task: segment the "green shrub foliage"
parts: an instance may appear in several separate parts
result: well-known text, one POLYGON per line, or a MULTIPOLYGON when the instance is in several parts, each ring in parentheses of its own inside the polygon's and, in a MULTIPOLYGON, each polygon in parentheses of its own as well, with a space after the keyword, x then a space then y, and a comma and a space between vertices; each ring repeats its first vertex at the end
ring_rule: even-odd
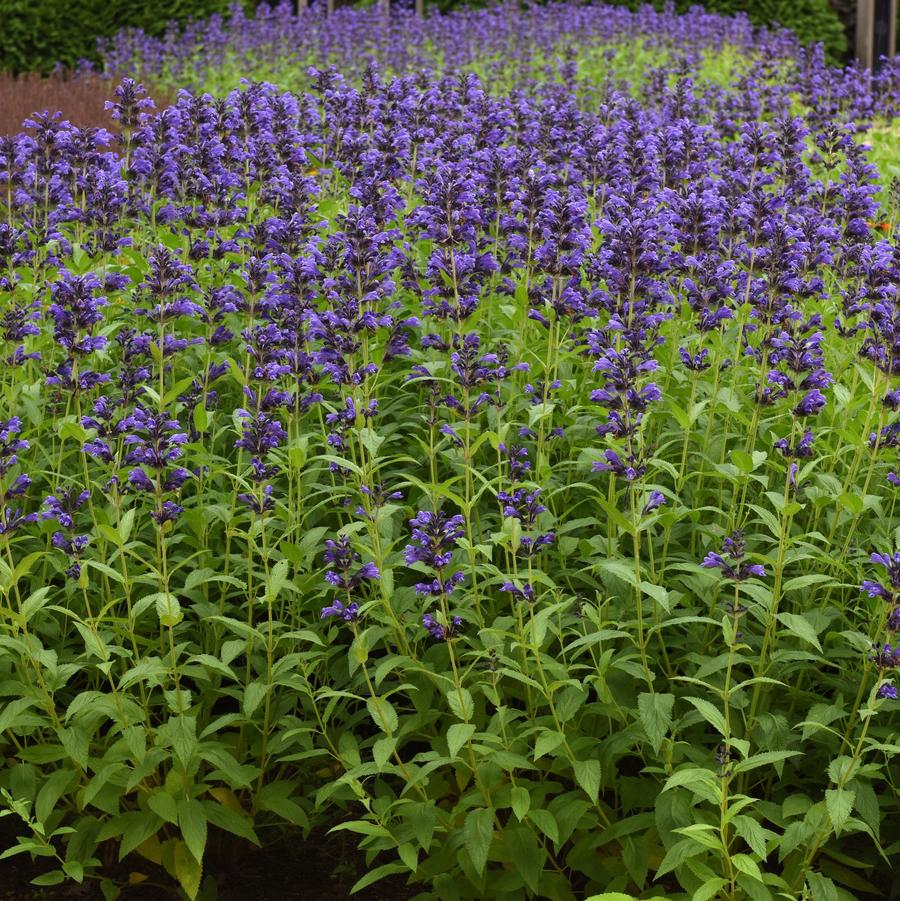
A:
POLYGON ((0 68, 15 72, 50 71, 57 62, 72 67, 81 59, 94 57, 97 37, 108 36, 125 27, 141 28, 152 34, 162 34, 170 21, 184 22, 191 18, 200 18, 227 12, 229 0, 75 0, 0 0, 0 19, 3 23, 3 36, 0 42, 0 68))

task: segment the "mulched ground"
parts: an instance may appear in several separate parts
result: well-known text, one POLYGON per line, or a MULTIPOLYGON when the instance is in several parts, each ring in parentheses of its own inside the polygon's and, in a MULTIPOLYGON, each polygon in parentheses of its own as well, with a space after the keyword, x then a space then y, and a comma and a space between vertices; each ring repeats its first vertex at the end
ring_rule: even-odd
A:
MULTIPOLYGON (((0 135, 13 134, 21 131, 23 121, 35 112, 50 111, 62 111, 64 119, 79 127, 101 126, 113 131, 114 124, 104 106, 105 101, 110 100, 117 81, 97 78, 70 79, 62 76, 42 77, 36 74, 16 76, 0 72, 0 135)), ((169 98, 159 91, 151 91, 158 108, 166 106, 169 98)))

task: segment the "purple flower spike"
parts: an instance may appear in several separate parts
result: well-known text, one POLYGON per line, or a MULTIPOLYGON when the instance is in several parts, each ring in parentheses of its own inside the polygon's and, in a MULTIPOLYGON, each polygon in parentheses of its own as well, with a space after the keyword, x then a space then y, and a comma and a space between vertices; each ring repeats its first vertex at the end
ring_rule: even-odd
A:
POLYGON ((427 632, 437 641, 448 641, 457 637, 462 632, 463 621, 461 617, 456 615, 452 616, 449 627, 445 627, 430 613, 425 613, 422 618, 422 623, 427 632))
POLYGON ((339 601, 334 601, 332 605, 323 607, 321 611, 321 619, 337 618, 347 623, 354 623, 358 622, 360 618, 359 607, 356 602, 352 602, 345 606, 339 601))
POLYGON ((753 564, 742 562, 745 552, 745 543, 742 531, 736 531, 724 539, 722 553, 709 552, 700 565, 706 568, 717 568, 721 570, 724 577, 739 582, 752 577, 764 578, 766 574, 764 566, 760 564, 753 564))

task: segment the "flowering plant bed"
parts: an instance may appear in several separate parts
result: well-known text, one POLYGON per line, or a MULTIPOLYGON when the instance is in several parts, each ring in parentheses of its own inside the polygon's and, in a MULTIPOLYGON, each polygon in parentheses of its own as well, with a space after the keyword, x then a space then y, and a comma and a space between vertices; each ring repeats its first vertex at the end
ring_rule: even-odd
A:
MULTIPOLYGON (((214 60, 195 28, 168 51, 224 81, 220 97, 184 91, 161 113, 128 76, 109 105, 117 136, 36 113, 23 133, 0 140, 0 744, 0 796, 17 838, 2 855, 29 854, 41 885, 91 881, 110 899, 122 891, 122 867, 177 884, 189 898, 212 897, 210 863, 326 829, 359 845, 357 892, 390 878, 420 898, 836 899, 895 896, 898 852, 896 634, 900 630, 898 249, 893 230, 900 204, 884 142, 870 163, 865 127, 891 128, 896 103, 892 63, 874 80, 826 65, 786 35, 754 33, 742 19, 553 6, 381 23, 377 11, 344 13, 311 31, 302 72, 247 23, 220 38, 214 60), (296 94, 257 80, 226 90, 235 54, 248 47, 291 76, 296 94), (411 50, 380 73, 381 27, 411 50), (375 34, 366 65, 349 64, 354 35, 375 34), (459 50, 460 37, 473 27, 495 45, 459 50), (492 59, 518 27, 533 43, 492 59)), ((154 57, 121 51, 109 67, 163 78, 154 57)))

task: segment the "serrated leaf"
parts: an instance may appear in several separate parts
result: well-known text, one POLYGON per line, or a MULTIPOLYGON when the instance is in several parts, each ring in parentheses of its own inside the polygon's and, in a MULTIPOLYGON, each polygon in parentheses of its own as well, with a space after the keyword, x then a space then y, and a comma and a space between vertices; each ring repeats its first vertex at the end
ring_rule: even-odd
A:
POLYGON ((448 690, 446 695, 448 704, 452 713, 458 718, 465 721, 471 720, 474 714, 474 702, 471 694, 467 689, 462 687, 458 689, 454 687, 448 690))
POLYGON ((757 821, 746 815, 737 815, 731 821, 737 833, 760 859, 765 860, 766 856, 765 834, 763 828, 757 821))
POLYGON ((382 879, 395 874, 408 872, 407 867, 403 864, 390 863, 378 867, 370 871, 356 882, 350 889, 350 894, 354 894, 382 879))
POLYGON ((489 851, 493 836, 493 810, 486 808, 479 808, 467 814, 463 828, 464 844, 477 874, 481 876, 485 870, 489 851))
POLYGON ((183 615, 179 601, 171 592, 158 592, 155 597, 155 607, 161 625, 168 628, 176 626, 181 622, 183 615))
POLYGON ((455 723, 448 728, 447 735, 449 754, 451 758, 456 757, 462 747, 472 736, 475 732, 476 728, 474 724, 466 723, 455 723))
POLYGON ((599 567, 602 571, 611 575, 623 581, 632 586, 636 586, 637 582, 634 565, 621 560, 607 560, 599 563, 599 567))
POLYGON ((826 790, 825 795, 826 808, 836 836, 839 836, 852 810, 855 797, 855 790, 846 788, 835 788, 826 790))
POLYGON ((540 733, 535 741, 534 752, 534 760, 538 760, 543 756, 551 752, 561 745, 565 739, 564 734, 547 729, 540 733))
POLYGON ((736 854, 731 856, 732 865, 741 872, 762 883, 763 879, 758 863, 748 855, 744 854, 736 854))
POLYGON ((244 694, 242 706, 242 711, 245 717, 249 719, 258 708, 266 696, 268 689, 267 685, 257 680, 249 683, 246 687, 244 694))
POLYGON ((811 644, 821 653, 822 649, 816 631, 809 621, 804 617, 800 615, 788 613, 779 613, 777 616, 778 621, 788 629, 794 635, 811 644))
POLYGON ((725 737, 727 732, 727 726, 722 712, 710 702, 704 699, 693 697, 686 697, 685 700, 692 704, 706 721, 714 727, 721 736, 725 737))
POLYGON ((810 871, 807 876, 807 882, 812 894, 812 901, 840 901, 840 895, 837 888, 831 879, 814 871, 810 871))
POLYGON ((265 602, 269 604, 273 603, 278 597, 288 583, 289 563, 288 559, 281 559, 272 568, 269 577, 265 595, 265 602))
POLYGON ((694 893, 691 897, 691 901, 710 901, 715 898, 721 889, 728 884, 727 880, 721 877, 717 877, 714 879, 705 881, 694 893))
POLYGON ((592 759, 584 761, 577 760, 573 761, 573 767, 575 778, 578 784, 594 803, 598 800, 601 777, 601 766, 599 760, 592 759))
POLYGON ((802 752, 796 751, 767 751, 759 753, 733 764, 732 771, 735 774, 748 771, 763 766, 780 762, 788 758, 801 755, 802 752))
POLYGON ((381 730, 389 735, 393 735, 397 730, 399 721, 396 712, 390 702, 383 698, 374 697, 367 699, 367 706, 370 714, 374 722, 381 730))
POLYGON ((513 812, 520 823, 530 808, 531 800, 529 792, 523 786, 514 786, 511 790, 511 805, 513 812))
POLYGON ((148 805, 152 811, 164 820, 173 824, 178 824, 178 815, 177 806, 175 800, 171 795, 164 791, 159 791, 152 794, 148 797, 148 805))
POLYGON ((672 723, 675 698, 673 694, 662 694, 646 692, 638 695, 638 706, 641 722, 654 751, 658 754, 666 734, 672 723))
POLYGON ((707 851, 706 847, 689 838, 685 838, 673 844, 668 850, 655 874, 654 879, 658 880, 663 876, 676 869, 689 858, 707 851))
POLYGON ((593 895, 586 899, 586 901, 640 901, 633 896, 618 892, 607 892, 601 894, 593 895))
POLYGON ((202 880, 202 864, 194 855, 185 842, 180 841, 175 844, 173 851, 173 860, 176 879, 187 896, 193 901, 198 895, 202 880))
POLYGON ((189 800, 182 800, 177 803, 178 813, 178 823, 184 842, 198 864, 202 864, 207 838, 207 819, 205 810, 201 802, 194 799, 189 800))
POLYGON ((374 742, 373 749, 373 759, 379 770, 383 770, 390 759, 396 746, 396 739, 392 736, 385 736, 374 742))

